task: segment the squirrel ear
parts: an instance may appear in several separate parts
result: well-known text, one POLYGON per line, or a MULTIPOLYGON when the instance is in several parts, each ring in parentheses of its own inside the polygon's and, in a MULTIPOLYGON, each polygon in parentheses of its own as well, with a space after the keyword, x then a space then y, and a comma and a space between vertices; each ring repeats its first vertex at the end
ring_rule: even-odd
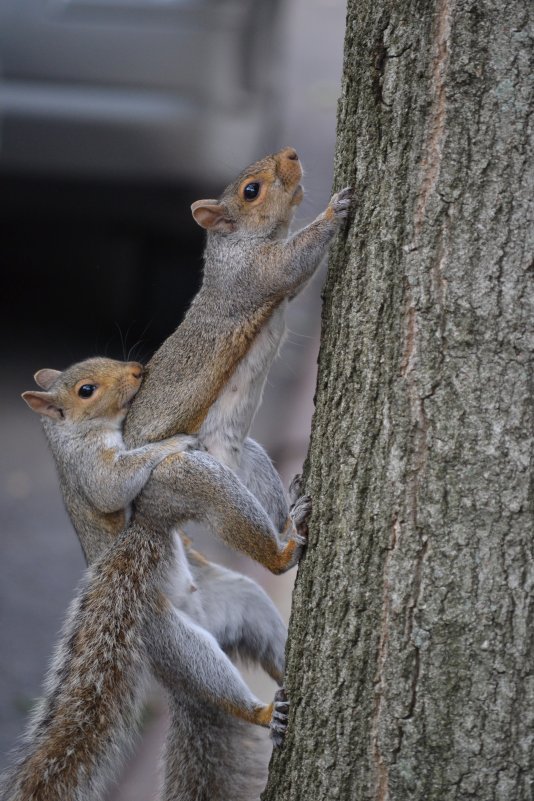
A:
POLYGON ((235 225, 228 217, 228 213, 226 208, 223 204, 219 204, 217 200, 199 200, 192 204, 191 209, 193 217, 199 226, 207 230, 228 233, 235 230, 235 225))
POLYGON ((23 393, 20 395, 32 410, 39 414, 48 416, 54 419, 63 419, 64 415, 61 409, 55 405, 55 398, 52 393, 28 391, 23 393))
POLYGON ((37 385, 43 389, 48 390, 59 376, 61 375, 61 371, 46 368, 38 371, 34 374, 34 379, 37 385))

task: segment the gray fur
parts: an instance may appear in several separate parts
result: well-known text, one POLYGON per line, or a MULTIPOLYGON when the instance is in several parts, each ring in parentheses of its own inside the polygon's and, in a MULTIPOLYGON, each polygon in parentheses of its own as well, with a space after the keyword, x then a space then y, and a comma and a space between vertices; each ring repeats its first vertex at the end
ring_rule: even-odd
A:
MULTIPOLYGON (((287 503, 278 477, 263 450, 249 440, 242 444, 261 396, 267 370, 282 340, 284 299, 295 295, 316 269, 346 209, 346 200, 335 195, 327 212, 290 240, 284 240, 297 193, 281 208, 262 218, 262 227, 239 231, 240 217, 232 206, 234 185, 223 196, 227 237, 216 233, 207 240, 205 282, 179 330, 163 344, 149 364, 148 376, 127 420, 126 441, 129 449, 182 432, 198 432, 223 461, 235 467, 253 494, 227 469, 202 453, 169 458, 156 467, 137 503, 137 521, 119 539, 129 541, 133 529, 140 530, 145 545, 164 537, 171 543, 170 527, 186 518, 200 519, 237 546, 254 555, 253 542, 278 542, 276 533, 287 514, 287 503), (193 424, 204 407, 200 430, 193 424)), ((282 675, 284 628, 276 611, 253 583, 241 586, 234 576, 218 574, 206 589, 182 595, 182 611, 147 603, 135 628, 156 672, 173 692, 173 717, 168 754, 166 798, 219 798, 206 792, 208 786, 220 788, 221 797, 244 801, 257 793, 251 789, 239 750, 251 728, 205 700, 215 691, 220 705, 227 690, 231 703, 238 698, 243 710, 249 709, 251 694, 240 685, 229 662, 223 660, 207 630, 210 626, 225 648, 261 662, 279 681, 282 675), (195 671, 201 670, 202 682, 187 672, 188 645, 192 635, 195 671), (214 614, 219 600, 237 619, 229 626, 214 614), (190 682, 202 696, 202 702, 180 689, 190 682), (229 587, 236 582, 236 604, 231 603, 229 587), (263 634, 253 637, 254 623, 260 629, 266 621, 263 634), (206 632, 194 625, 195 615, 206 632)), ((79 502, 76 493, 69 493, 66 468, 57 452, 58 466, 66 503, 89 560, 94 559, 117 534, 117 517, 103 522, 72 508, 79 502)), ((168 567, 174 576, 158 576, 179 606, 183 587, 190 586, 190 576, 202 584, 201 567, 195 576, 195 560, 188 556, 190 569, 174 575, 180 560, 173 556, 168 567)), ((297 527, 292 521, 288 537, 299 543, 307 525, 302 502, 297 527)), ((270 170, 279 157, 294 159, 284 151, 259 163, 270 170)), ((275 178, 273 190, 283 196, 285 182, 275 178)), ((303 545, 295 550, 294 564, 303 545)), ((128 587, 131 575, 123 579, 128 587)))
POLYGON ((271 518, 278 531, 282 531, 288 516, 288 508, 286 495, 278 473, 275 469, 268 455, 262 446, 251 438, 246 438, 242 446, 240 463, 236 471, 239 478, 246 487, 257 499, 271 518))
POLYGON ((84 425, 67 422, 60 424, 44 417, 43 424, 49 444, 55 459, 67 507, 76 530, 81 531, 80 540, 88 562, 92 562, 101 553, 102 523, 106 520, 105 516, 123 510, 125 514, 124 523, 129 520, 131 511, 130 506, 147 482, 155 466, 171 454, 184 451, 195 442, 195 438, 181 435, 130 450, 125 448, 120 429, 113 425, 105 430, 90 424, 84 425), (103 445, 114 452, 115 460, 107 462, 102 459, 103 445), (92 506, 96 514, 88 515, 88 511, 92 506))
MULTIPOLYGON (((282 682, 284 667, 284 655, 286 628, 272 600, 256 582, 236 572, 212 563, 192 566, 194 581, 198 589, 203 618, 201 622, 211 633, 226 653, 258 664, 278 683, 282 682)), ((197 592, 191 598, 196 601, 197 592)), ((197 617, 193 610, 192 616, 197 617)))
MULTIPOLYGON (((265 637, 273 636, 279 645, 284 643, 284 631, 274 607, 254 583, 221 568, 192 564, 183 585, 173 587, 174 603, 182 601, 189 614, 167 603, 161 608, 163 595, 176 569, 176 543, 165 527, 152 526, 149 538, 143 512, 145 506, 140 498, 139 524, 132 523, 95 563, 73 604, 45 690, 46 696, 26 736, 26 744, 6 785, 2 801, 30 801, 33 797, 20 782, 25 780, 38 787, 40 801, 65 798, 81 801, 99 798, 108 772, 125 748, 126 734, 135 730, 142 680, 147 664, 175 697, 195 695, 204 703, 234 708, 250 718, 264 705, 251 693, 213 635, 193 620, 195 614, 202 622, 212 614, 217 594, 214 586, 235 582, 241 586, 234 598, 227 596, 227 613, 235 615, 232 625, 226 628, 222 620, 215 618, 213 627, 229 650, 240 651, 240 637, 251 623, 247 612, 266 612, 269 624, 265 637), (96 709, 102 730, 97 738, 74 736, 90 727, 96 709), (59 759, 55 757, 54 744, 58 729, 72 732, 72 737, 63 741, 59 759), (41 748, 45 754, 44 762, 34 763, 41 748), (83 764, 83 772, 73 770, 71 762, 83 764), (190 577, 195 583, 198 592, 190 593, 190 577), (99 687, 111 685, 104 696, 99 687)), ((212 461, 219 473, 225 469, 205 453, 190 454, 196 468, 182 473, 183 494, 198 504, 195 518, 218 526, 235 499, 220 489, 210 497, 203 492, 210 485, 197 479, 212 461)), ((232 513, 234 524, 243 530, 245 536, 254 537, 256 525, 267 531, 273 526, 250 492, 232 513)), ((265 663, 271 659, 270 643, 257 641, 260 657, 265 663)), ((239 494, 239 481, 229 472, 231 489, 239 494)), ((254 655, 256 649, 253 641, 247 655, 254 655)), ((185 517, 194 516, 186 504, 185 517)))
POLYGON ((270 749, 265 732, 228 715, 215 706, 200 702, 184 693, 176 694, 171 707, 172 715, 164 761, 165 787, 162 801, 258 801, 266 782, 268 761, 270 749))

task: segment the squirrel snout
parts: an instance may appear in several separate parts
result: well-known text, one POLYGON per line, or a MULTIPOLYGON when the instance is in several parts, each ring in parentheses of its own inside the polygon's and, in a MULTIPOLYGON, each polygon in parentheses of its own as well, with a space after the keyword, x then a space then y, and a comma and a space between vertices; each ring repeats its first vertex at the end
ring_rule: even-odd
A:
POLYGON ((133 362, 130 365, 131 376, 137 380, 141 380, 141 379, 145 373, 145 367, 139 363, 133 362))
POLYGON ((301 179, 303 174, 302 167, 296 150, 292 147, 286 147, 280 151, 275 157, 276 163, 276 172, 286 190, 290 191, 294 190, 301 179))
POLYGON ((286 158, 290 160, 297 161, 299 160, 298 154, 294 148, 288 147, 283 154, 286 158))

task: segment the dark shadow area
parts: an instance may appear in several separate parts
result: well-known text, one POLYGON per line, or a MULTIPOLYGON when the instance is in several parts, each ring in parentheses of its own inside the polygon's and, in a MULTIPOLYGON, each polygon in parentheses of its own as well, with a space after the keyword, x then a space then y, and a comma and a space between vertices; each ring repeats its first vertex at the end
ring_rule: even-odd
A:
POLYGON ((33 361, 32 369, 40 367, 40 360, 60 351, 62 360, 74 361, 93 353, 125 358, 131 355, 144 360, 177 325, 198 288, 201 277, 202 232, 194 223, 189 212, 190 203, 205 193, 189 188, 156 187, 133 184, 122 185, 99 182, 10 177, 2 179, 3 192, 0 202, 0 260, 3 266, 2 311, 0 317, 0 333, 4 342, 10 343, 7 354, 16 352, 33 361))

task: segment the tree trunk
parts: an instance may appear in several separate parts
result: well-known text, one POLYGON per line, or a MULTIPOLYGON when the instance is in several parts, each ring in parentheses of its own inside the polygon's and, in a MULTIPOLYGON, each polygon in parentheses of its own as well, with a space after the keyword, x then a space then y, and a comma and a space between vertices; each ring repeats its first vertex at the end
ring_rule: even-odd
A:
POLYGON ((290 630, 288 680, 292 709, 286 746, 273 760, 265 801, 305 799, 444 801, 463 799, 521 801, 533 798, 534 662, 532 583, 533 496, 530 470, 533 439, 532 364, 534 333, 531 136, 528 113, 533 107, 528 25, 533 6, 526 0, 349 0, 342 98, 339 109, 336 187, 353 184, 357 202, 354 218, 332 256, 326 287, 317 400, 306 484, 315 504, 308 553, 299 571, 290 630))

